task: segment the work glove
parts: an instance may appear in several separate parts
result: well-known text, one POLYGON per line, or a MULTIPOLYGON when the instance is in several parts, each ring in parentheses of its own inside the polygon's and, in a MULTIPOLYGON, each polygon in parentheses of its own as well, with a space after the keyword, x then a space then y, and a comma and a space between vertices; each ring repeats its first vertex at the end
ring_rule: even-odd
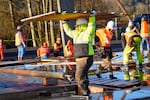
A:
POLYGON ((96 16, 97 14, 98 13, 94 10, 92 10, 91 15, 92 16, 96 16))
POLYGON ((66 14, 68 12, 66 11, 62 11, 61 15, 62 14, 66 14))

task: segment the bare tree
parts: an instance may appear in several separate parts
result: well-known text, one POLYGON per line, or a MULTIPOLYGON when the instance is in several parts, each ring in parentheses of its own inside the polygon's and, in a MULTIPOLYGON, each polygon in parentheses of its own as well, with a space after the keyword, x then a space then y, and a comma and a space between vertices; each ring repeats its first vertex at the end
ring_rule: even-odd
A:
POLYGON ((12 22, 12 27, 13 29, 17 26, 15 26, 14 15, 12 5, 12 0, 9 0, 8 3, 9 3, 10 13, 11 18, 12 22))
POLYGON ((136 7, 136 13, 140 14, 147 13, 147 8, 144 3, 137 3, 135 7, 136 7))

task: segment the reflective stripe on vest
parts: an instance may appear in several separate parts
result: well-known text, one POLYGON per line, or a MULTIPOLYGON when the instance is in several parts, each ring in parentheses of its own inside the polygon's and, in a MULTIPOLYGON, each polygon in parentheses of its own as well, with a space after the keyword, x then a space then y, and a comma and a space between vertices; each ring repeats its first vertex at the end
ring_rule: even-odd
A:
POLYGON ((148 36, 149 38, 149 25, 147 21, 146 20, 142 20, 141 23, 141 31, 140 29, 141 37, 147 38, 148 36))
POLYGON ((112 38, 113 34, 111 32, 109 33, 105 30, 107 29, 99 29, 101 30, 97 30, 96 33, 96 34, 100 39, 99 44, 100 42, 100 46, 103 46, 110 47, 111 43, 110 45, 110 41, 112 38))

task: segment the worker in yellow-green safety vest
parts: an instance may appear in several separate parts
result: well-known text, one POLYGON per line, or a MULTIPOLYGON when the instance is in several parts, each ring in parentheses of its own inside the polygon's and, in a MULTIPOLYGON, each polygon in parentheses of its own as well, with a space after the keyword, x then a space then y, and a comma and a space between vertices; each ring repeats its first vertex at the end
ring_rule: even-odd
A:
POLYGON ((73 39, 74 49, 74 56, 76 59, 77 64, 76 65, 76 69, 75 78, 78 84, 78 95, 80 95, 89 96, 90 92, 89 87, 88 89, 89 84, 88 75, 88 71, 93 63, 93 59, 94 51, 92 43, 93 42, 95 33, 96 25, 95 26, 96 22, 95 20, 96 12, 94 11, 92 11, 92 13, 90 17, 89 18, 89 22, 84 18, 80 18, 76 20, 76 23, 75 30, 72 30, 69 25, 65 22, 63 22, 63 27, 66 34, 73 39))
POLYGON ((142 62, 144 61, 142 55, 141 51, 140 50, 140 44, 142 40, 141 36, 134 32, 135 28, 134 27, 133 22, 129 22, 127 29, 126 27, 126 32, 124 33, 125 37, 126 45, 123 52, 123 56, 124 72, 124 80, 130 80, 129 71, 129 65, 130 61, 129 56, 131 52, 135 49, 136 51, 137 59, 138 63, 137 70, 138 72, 142 72, 142 62))

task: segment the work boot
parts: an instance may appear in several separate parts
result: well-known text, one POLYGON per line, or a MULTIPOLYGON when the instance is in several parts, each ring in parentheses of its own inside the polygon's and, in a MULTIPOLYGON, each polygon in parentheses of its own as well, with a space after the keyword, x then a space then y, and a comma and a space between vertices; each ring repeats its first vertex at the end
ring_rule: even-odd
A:
POLYGON ((116 79, 118 78, 113 76, 113 71, 111 66, 108 66, 107 70, 108 72, 109 78, 112 79, 116 79))
POLYGON ((128 65, 124 65, 124 80, 130 80, 129 71, 128 65))
POLYGON ((137 67, 138 78, 140 81, 143 80, 143 76, 144 72, 143 73, 143 68, 142 64, 139 64, 137 67))
POLYGON ((87 96, 91 95, 90 94, 90 91, 88 87, 89 86, 87 86, 84 84, 83 84, 79 86, 80 90, 80 95, 87 96))
POLYGON ((98 78, 101 78, 101 75, 100 75, 102 71, 102 66, 100 65, 96 67, 98 68, 97 69, 95 73, 98 78))
POLYGON ((117 79, 117 77, 114 77, 113 74, 112 67, 108 67, 110 68, 107 68, 109 77, 111 79, 117 79))
POLYGON ((117 79, 117 77, 114 77, 113 74, 110 74, 109 77, 111 79, 117 79))
POLYGON ((135 69, 131 69, 129 72, 130 80, 138 79, 138 75, 136 70, 135 69))

